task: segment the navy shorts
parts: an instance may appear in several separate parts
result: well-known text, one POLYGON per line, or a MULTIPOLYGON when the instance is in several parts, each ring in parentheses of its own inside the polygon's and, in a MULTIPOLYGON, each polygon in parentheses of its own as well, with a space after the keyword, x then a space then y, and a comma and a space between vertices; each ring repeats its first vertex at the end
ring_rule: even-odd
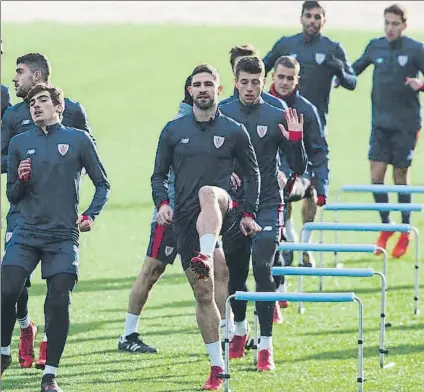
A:
POLYGON ((369 152, 368 157, 370 161, 383 162, 392 165, 396 168, 407 168, 411 165, 414 152, 417 142, 419 134, 419 131, 415 130, 411 131, 387 129, 379 127, 373 127, 371 132, 369 152))
POLYGON ((24 268, 28 273, 28 277, 32 272, 41 260, 41 266, 42 278, 46 279, 59 273, 66 273, 78 275, 79 267, 79 250, 78 246, 74 241, 54 238, 50 237, 47 238, 36 236, 32 233, 15 230, 7 244, 1 267, 8 266, 16 266, 24 268))
POLYGON ((177 246, 175 236, 173 230, 173 224, 166 226, 162 226, 155 222, 151 222, 151 232, 149 242, 149 244, 146 255, 150 257, 160 261, 165 264, 173 264, 174 261, 177 255, 177 246))
MULTIPOLYGON (((174 231, 177 243, 177 248, 180 255, 182 264, 184 271, 189 268, 191 259, 200 251, 199 235, 196 228, 197 219, 200 213, 200 206, 193 209, 182 217, 175 221, 174 226, 174 231)), ((229 208, 223 219, 222 229, 220 234, 223 236, 239 223, 241 212, 239 207, 237 207, 237 203, 232 201, 231 197, 228 194, 229 204, 229 208)), ((216 249, 221 247, 220 241, 217 240, 216 249)))

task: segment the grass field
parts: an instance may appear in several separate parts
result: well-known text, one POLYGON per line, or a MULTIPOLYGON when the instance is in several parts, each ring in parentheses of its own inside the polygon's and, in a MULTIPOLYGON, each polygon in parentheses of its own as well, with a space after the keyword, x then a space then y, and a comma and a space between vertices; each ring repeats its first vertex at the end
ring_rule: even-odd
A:
MULTIPOLYGON (((16 57, 31 51, 46 52, 53 65, 52 81, 71 98, 81 101, 87 110, 111 184, 111 199, 96 223, 94 232, 81 235, 81 277, 73 296, 71 315, 72 327, 59 372, 59 383, 66 392, 106 391, 110 392, 143 391, 170 392, 200 390, 209 370, 208 358, 194 317, 194 300, 178 260, 155 287, 140 322, 140 331, 146 342, 157 347, 160 353, 153 356, 126 355, 117 351, 118 338, 123 331, 128 294, 145 254, 152 210, 150 179, 158 135, 165 123, 175 115, 187 75, 199 62, 211 62, 222 74, 225 98, 232 93, 232 78, 227 53, 234 44, 251 43, 265 53, 281 35, 296 32, 261 28, 103 25, 74 27, 51 24, 2 24, 2 35, 6 52, 3 56, 2 83, 11 85, 16 57)), ((310 304, 303 316, 298 315, 293 304, 285 312, 285 323, 275 327, 274 342, 277 371, 271 374, 256 374, 252 365, 252 355, 232 364, 232 391, 344 392, 356 390, 356 343, 357 313, 355 305, 310 304)), ((365 303, 365 390, 377 392, 418 392, 424 390, 424 322, 413 316, 413 249, 404 260, 389 260, 388 320, 394 325, 387 332, 388 362, 394 362, 395 366, 380 370, 378 362, 379 285, 375 279, 326 279, 326 290, 355 291, 365 303)), ((328 140, 331 150, 331 196, 335 196, 338 186, 348 183, 369 183, 367 151, 370 126, 370 86, 371 68, 360 77, 356 92, 337 90, 332 93, 328 140)), ((7 391, 37 391, 42 374, 34 369, 19 369, 17 365, 18 328, 13 343, 13 364, 5 374, 2 387, 7 391)), ((342 42, 352 61, 359 57, 368 41, 376 35, 351 31, 327 31, 328 35, 342 42)), ((30 290, 30 314, 40 328, 37 351, 42 329, 45 286, 37 269, 35 282, 30 290)), ((421 141, 416 151, 411 183, 423 185, 424 148, 421 141)), ((347 266, 371 267, 381 271, 381 259, 357 256, 344 257, 347 266)), ((374 234, 341 234, 341 240, 353 243, 374 242, 374 234)), ((372 222, 377 220, 377 214, 343 213, 344 221, 372 222)), ((81 210, 91 201, 93 189, 87 177, 83 184, 81 210)), ((3 228, 8 205, 4 193, 6 177, 2 176, 2 216, 3 228)), ((369 195, 344 195, 346 201, 372 201, 369 195)), ((412 222, 423 231, 424 217, 415 214, 412 222)), ((306 279, 307 289, 316 290, 316 279, 306 279)), ((424 42, 424 33, 412 35, 424 42)), ((412 199, 424 203, 424 195, 412 199)), ((295 290, 295 280, 290 280, 291 290, 295 290)), ((295 218, 298 228, 300 220, 297 213, 295 218)))

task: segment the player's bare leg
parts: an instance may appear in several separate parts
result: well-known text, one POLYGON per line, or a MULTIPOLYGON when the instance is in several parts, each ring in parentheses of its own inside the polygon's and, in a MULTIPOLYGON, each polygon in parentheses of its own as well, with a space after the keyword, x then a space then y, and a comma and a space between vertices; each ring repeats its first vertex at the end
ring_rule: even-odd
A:
POLYGON ((203 186, 199 191, 199 200, 201 210, 197 220, 196 227, 199 236, 200 246, 200 251, 199 255, 192 258, 190 265, 198 279, 208 279, 210 275, 210 270, 212 266, 212 257, 218 238, 222 226, 223 216, 227 211, 228 207, 228 194, 221 188, 210 186, 203 186))
MULTIPOLYGON (((387 164, 383 162, 371 161, 370 164, 371 176, 371 180, 372 184, 384 184, 386 171, 387 169, 387 164)), ((389 238, 393 236, 394 232, 381 232, 378 238, 376 245, 381 248, 386 249, 389 238)), ((387 193, 374 193, 373 196, 376 203, 388 203, 389 198, 387 193)), ((390 223, 389 212, 382 211, 380 212, 381 222, 384 223, 390 223)), ((382 252, 376 251, 376 254, 380 254, 382 252)))
MULTIPOLYGON (((398 240, 392 252, 392 256, 396 258, 402 257, 407 251, 409 243, 410 237, 410 233, 400 233, 398 240)), ((393 180, 396 185, 408 185, 409 181, 409 172, 408 168, 393 168, 393 180)), ((411 194, 406 194, 398 193, 398 203, 411 203, 411 194)), ((402 212, 402 224, 410 224, 410 212, 402 212)))

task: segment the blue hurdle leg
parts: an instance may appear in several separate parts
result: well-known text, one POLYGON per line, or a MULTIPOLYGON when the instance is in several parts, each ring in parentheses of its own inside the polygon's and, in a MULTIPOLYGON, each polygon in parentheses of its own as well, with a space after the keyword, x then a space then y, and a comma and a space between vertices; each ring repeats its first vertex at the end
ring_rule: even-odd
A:
POLYGON ((359 322, 358 345, 358 375, 357 379, 358 387, 358 392, 363 392, 364 375, 363 366, 363 304, 361 300, 359 298, 355 297, 355 299, 358 303, 359 307, 359 322))
POLYGON ((381 280, 381 286, 382 290, 381 294, 382 298, 381 297, 380 331, 380 345, 379 349, 380 367, 383 368, 384 366, 384 355, 390 352, 385 348, 385 344, 386 314, 386 306, 387 302, 386 295, 387 295, 386 290, 387 290, 386 281, 385 275, 379 272, 374 272, 374 275, 378 275, 381 280))
POLYGON ((224 373, 222 376, 224 379, 224 386, 225 392, 230 392, 229 385, 229 380, 230 376, 229 365, 229 323, 231 315, 231 305, 230 303, 231 299, 235 297, 235 295, 231 295, 227 298, 226 303, 225 314, 226 324, 225 331, 224 348, 225 346, 224 355, 224 362, 225 366, 224 373))
POLYGON ((412 228, 413 233, 414 231, 415 239, 414 237, 415 243, 415 270, 414 291, 414 312, 415 316, 420 314, 419 305, 418 307, 419 295, 419 279, 420 257, 420 237, 419 232, 417 228, 412 228))

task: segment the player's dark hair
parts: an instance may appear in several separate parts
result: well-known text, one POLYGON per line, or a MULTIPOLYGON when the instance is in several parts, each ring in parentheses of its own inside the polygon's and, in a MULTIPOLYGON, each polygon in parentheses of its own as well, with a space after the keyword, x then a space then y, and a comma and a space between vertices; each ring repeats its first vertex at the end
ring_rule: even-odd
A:
POLYGON ((385 16, 387 13, 391 13, 401 17, 402 22, 405 23, 407 20, 407 11, 405 7, 403 5, 399 4, 394 4, 390 6, 386 8, 385 7, 384 14, 385 16))
POLYGON ((186 80, 184 88, 184 98, 182 102, 190 105, 193 106, 193 99, 188 90, 188 87, 191 85, 192 77, 190 74, 186 80))
POLYGON ((229 53, 230 55, 230 63, 233 70, 234 66, 234 65, 236 58, 240 57, 249 56, 259 56, 257 49, 253 46, 249 44, 245 44, 247 45, 238 45, 232 48, 231 49, 229 53))
POLYGON ((191 74, 191 78, 192 78, 196 75, 202 73, 208 73, 212 75, 215 79, 215 80, 219 80, 219 75, 217 70, 212 66, 208 64, 201 64, 197 66, 196 66, 192 72, 191 74))
POLYGON ((238 79, 240 72, 245 72, 251 74, 265 74, 265 68, 264 64, 260 58, 256 56, 246 56, 241 58, 238 62, 236 66, 236 78, 238 79))
POLYGON ((291 69, 295 69, 297 75, 300 71, 300 65, 296 58, 295 58, 291 56, 280 56, 276 61, 274 65, 274 71, 276 71, 279 65, 283 66, 283 67, 291 69))
POLYGON ((304 12, 312 9, 317 8, 321 9, 324 16, 325 16, 325 10, 323 6, 317 1, 305 1, 302 5, 301 17, 302 15, 303 17, 304 12))
POLYGON ((38 70, 41 71, 42 77, 45 82, 49 81, 51 70, 50 62, 44 54, 38 53, 29 53, 17 58, 16 65, 21 64, 25 65, 33 72, 38 70))
POLYGON ((26 98, 28 102, 36 95, 41 92, 46 91, 48 92, 52 101, 52 102, 55 106, 61 104, 63 108, 64 106, 64 98, 63 91, 60 89, 50 84, 46 83, 42 83, 35 85, 29 92, 26 98))

